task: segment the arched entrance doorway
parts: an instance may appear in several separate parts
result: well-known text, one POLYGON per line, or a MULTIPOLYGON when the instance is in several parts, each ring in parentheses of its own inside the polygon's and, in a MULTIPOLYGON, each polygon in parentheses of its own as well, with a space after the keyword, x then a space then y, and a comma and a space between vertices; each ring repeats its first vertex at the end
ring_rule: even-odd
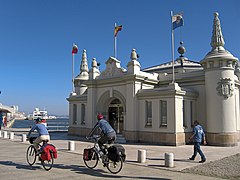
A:
POLYGON ((109 122, 113 128, 114 128, 117 133, 122 133, 124 125, 123 127, 123 119, 124 121, 123 110, 123 106, 119 99, 115 99, 111 101, 109 105, 108 115, 109 119, 109 122))

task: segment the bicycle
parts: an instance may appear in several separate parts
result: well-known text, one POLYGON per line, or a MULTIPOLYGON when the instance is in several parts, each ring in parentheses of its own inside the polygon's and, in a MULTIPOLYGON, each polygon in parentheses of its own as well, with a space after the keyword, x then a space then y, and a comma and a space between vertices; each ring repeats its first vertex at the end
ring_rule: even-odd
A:
POLYGON ((93 169, 97 166, 100 159, 101 159, 104 167, 108 167, 107 168, 111 173, 116 174, 120 172, 123 166, 123 162, 124 162, 126 157, 125 153, 125 149, 120 145, 116 145, 122 147, 122 151, 114 153, 114 155, 110 155, 113 153, 110 153, 109 149, 111 149, 111 147, 115 147, 115 145, 113 144, 106 144, 104 145, 104 149, 100 150, 98 143, 99 136, 92 136, 90 137, 85 137, 89 140, 93 140, 94 141, 94 145, 93 146, 86 149, 84 149, 83 158, 84 163, 88 168, 93 169))
POLYGON ((50 159, 42 158, 43 147, 45 147, 48 143, 48 139, 47 141, 43 141, 42 145, 40 144, 37 145, 40 147, 38 151, 33 145, 33 141, 38 137, 31 137, 28 139, 31 145, 27 148, 26 156, 28 164, 31 166, 37 161, 37 156, 40 158, 38 158, 42 165, 45 170, 48 171, 53 167, 54 161, 54 156, 53 151, 50 150, 50 159))

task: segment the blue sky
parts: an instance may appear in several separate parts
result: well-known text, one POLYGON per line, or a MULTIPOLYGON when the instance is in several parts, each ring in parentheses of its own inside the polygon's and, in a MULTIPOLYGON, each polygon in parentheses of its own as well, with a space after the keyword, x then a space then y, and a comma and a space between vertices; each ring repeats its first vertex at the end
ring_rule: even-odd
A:
MULTIPOLYGON (((126 68, 130 58, 131 49, 135 48, 140 56, 139 61, 142 68, 148 67, 163 63, 171 60, 171 26, 170 11, 184 12, 184 26, 175 30, 175 50, 177 50, 180 40, 184 41, 186 51, 185 56, 192 60, 199 61, 211 50, 210 44, 211 38, 214 12, 219 12, 222 29, 225 42, 225 48, 235 56, 240 58, 240 19, 238 18, 240 9, 240 0, 203 0, 199 1, 181 0, 86 0, 0 0, 0 60, 1 64, 0 75, 1 84, 0 89, 2 93, 0 97, 0 102, 6 105, 19 105, 19 110, 28 113, 32 112, 35 107, 46 108, 50 114, 64 115, 68 113, 68 103, 66 99, 71 92, 72 62, 71 52, 72 44, 77 43, 80 52, 75 56, 75 77, 79 72, 82 50, 87 49, 88 63, 90 67, 93 56, 101 63, 100 70, 104 70, 106 60, 113 55, 113 30, 115 21, 118 25, 123 25, 123 29, 118 35, 117 55, 122 67, 126 68)), ((175 59, 179 54, 175 52, 175 59)))

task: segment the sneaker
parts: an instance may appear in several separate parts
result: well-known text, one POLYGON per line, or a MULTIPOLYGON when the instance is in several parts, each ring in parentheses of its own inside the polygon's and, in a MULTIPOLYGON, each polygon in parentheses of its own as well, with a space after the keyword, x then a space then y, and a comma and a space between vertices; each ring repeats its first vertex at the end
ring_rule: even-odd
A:
POLYGON ((207 161, 206 160, 203 160, 199 161, 199 163, 203 163, 207 161))
POLYGON ((195 159, 191 157, 190 159, 189 157, 189 160, 193 160, 195 159))

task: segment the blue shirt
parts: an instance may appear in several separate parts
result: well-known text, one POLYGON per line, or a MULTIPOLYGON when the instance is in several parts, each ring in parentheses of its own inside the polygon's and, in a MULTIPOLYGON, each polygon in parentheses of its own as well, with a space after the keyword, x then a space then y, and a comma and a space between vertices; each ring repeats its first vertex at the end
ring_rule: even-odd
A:
POLYGON ((194 136, 193 140, 196 142, 197 142, 201 143, 204 136, 205 135, 203 129, 201 125, 196 125, 193 130, 194 136))
POLYGON ((37 131, 39 135, 39 136, 44 135, 49 135, 48 131, 45 125, 40 123, 41 124, 37 124, 33 127, 32 128, 29 132, 28 136, 29 134, 30 136, 31 132, 33 132, 34 130, 38 130, 37 131))
POLYGON ((102 119, 98 121, 96 127, 96 128, 99 127, 104 134, 107 134, 111 132, 116 132, 114 130, 108 122, 109 121, 104 120, 106 119, 102 119))

